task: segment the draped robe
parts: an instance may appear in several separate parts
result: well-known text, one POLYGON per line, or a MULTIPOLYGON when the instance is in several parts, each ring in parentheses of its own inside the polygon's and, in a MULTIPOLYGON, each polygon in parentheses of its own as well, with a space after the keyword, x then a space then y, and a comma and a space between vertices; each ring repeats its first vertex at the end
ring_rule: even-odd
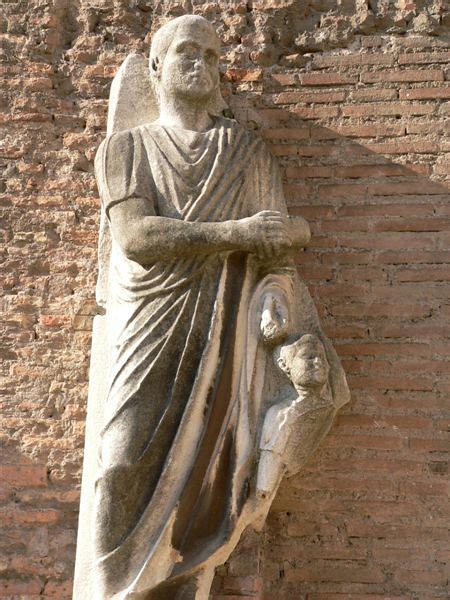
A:
MULTIPOLYGON (((150 264, 142 265, 126 257, 113 237, 107 311, 113 358, 100 447, 100 468, 95 495, 96 564, 107 598, 154 598, 162 598, 165 585, 200 568, 232 535, 250 493, 256 458, 256 434, 261 416, 265 362, 257 363, 257 335, 252 324, 265 271, 255 256, 242 252, 181 253, 173 258, 161 260, 156 253, 150 264)), ((230 120, 218 118, 213 128, 205 132, 192 132, 151 124, 110 135, 100 147, 96 160, 96 175, 106 216, 113 205, 134 197, 147 199, 151 214, 192 222, 212 222, 244 218, 267 208, 287 213, 277 165, 260 140, 230 120)), ((270 266, 287 291, 292 287, 293 269, 288 263, 270 266)))

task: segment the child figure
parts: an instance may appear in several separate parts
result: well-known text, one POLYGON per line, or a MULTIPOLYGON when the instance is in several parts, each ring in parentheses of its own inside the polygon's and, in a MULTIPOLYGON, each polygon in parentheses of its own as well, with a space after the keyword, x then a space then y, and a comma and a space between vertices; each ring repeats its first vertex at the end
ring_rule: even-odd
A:
POLYGON ((329 367, 324 346, 318 337, 312 334, 305 334, 292 343, 279 346, 274 350, 274 358, 279 368, 290 380, 297 394, 296 398, 288 398, 270 407, 265 416, 260 443, 260 457, 257 480, 257 494, 263 498, 275 494, 283 475, 292 475, 298 472, 329 429, 336 410, 333 403, 329 385, 329 367))

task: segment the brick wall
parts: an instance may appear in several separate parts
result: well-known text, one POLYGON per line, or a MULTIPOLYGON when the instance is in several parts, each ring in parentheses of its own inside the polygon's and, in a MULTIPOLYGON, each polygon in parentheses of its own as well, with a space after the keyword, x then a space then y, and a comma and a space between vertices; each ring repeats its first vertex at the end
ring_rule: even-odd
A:
POLYGON ((3 2, 0 24, 4 55, 0 119, 4 130, 0 152, 2 221, 2 374, 0 488, 0 598, 70 598, 76 530, 95 273, 98 203, 91 161, 104 134, 109 82, 123 59, 130 51, 146 51, 153 31, 164 16, 198 11, 216 24, 224 43, 223 91, 237 119, 260 132, 281 162, 291 212, 308 218, 314 235, 310 247, 298 256, 299 269, 310 288, 325 327, 344 363, 352 392, 352 403, 344 409, 329 437, 302 475, 283 483, 263 533, 247 535, 226 566, 220 569, 214 585, 216 600, 244 598, 328 600, 430 599, 448 597, 448 434, 450 371, 448 364, 450 247, 448 189, 449 53, 444 40, 450 21, 442 1, 252 1, 190 2, 11 0, 3 2))

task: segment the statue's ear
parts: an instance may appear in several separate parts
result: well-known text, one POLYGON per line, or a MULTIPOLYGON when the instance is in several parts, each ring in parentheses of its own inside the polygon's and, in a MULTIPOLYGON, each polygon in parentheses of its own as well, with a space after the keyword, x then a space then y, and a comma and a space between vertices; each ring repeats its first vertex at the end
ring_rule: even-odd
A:
POLYGON ((159 62, 159 58, 157 57, 155 57, 150 60, 150 64, 149 65, 150 69, 154 74, 158 74, 160 65, 159 62))
MULTIPOLYGON (((154 121, 158 118, 159 114, 158 104, 150 78, 147 59, 142 54, 130 54, 122 64, 114 78, 111 87, 109 101, 107 130, 108 134, 127 129, 154 121)), ((154 67, 159 68, 156 61, 154 67)))

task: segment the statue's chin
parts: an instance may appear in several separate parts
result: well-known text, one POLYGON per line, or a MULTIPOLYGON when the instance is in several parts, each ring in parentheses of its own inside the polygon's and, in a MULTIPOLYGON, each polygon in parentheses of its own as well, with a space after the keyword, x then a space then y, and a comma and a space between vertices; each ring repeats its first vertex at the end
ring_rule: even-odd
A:
POLYGON ((185 76, 172 84, 170 92, 181 98, 187 98, 191 100, 200 102, 203 101, 207 101, 212 95, 214 91, 214 87, 209 77, 202 75, 191 75, 189 76, 185 76))
POLYGON ((318 374, 316 375, 309 374, 308 376, 299 377, 296 381, 294 381, 295 386, 299 387, 305 390, 316 391, 324 386, 326 382, 326 380, 323 376, 318 374))
POLYGON ((177 90, 177 96, 182 100, 201 105, 203 104, 206 105, 209 101, 213 92, 206 92, 204 86, 193 86, 193 85, 183 89, 177 90))

